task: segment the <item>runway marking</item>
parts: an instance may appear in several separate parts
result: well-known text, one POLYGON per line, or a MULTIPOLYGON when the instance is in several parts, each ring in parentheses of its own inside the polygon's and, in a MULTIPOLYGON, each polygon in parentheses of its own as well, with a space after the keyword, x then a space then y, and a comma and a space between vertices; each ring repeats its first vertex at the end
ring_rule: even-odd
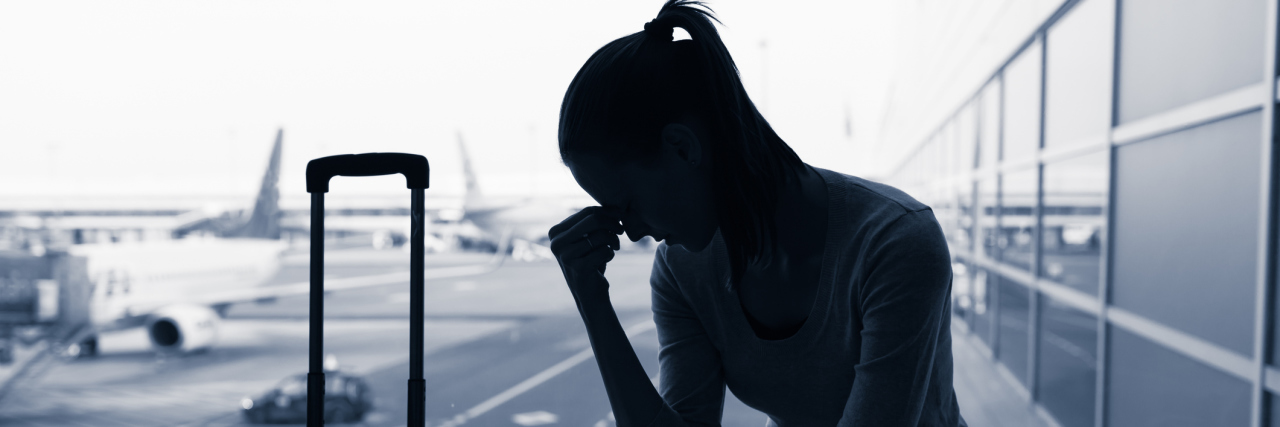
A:
MULTIPOLYGON (((594 355, 593 350, 589 347, 576 354, 544 370, 466 411, 455 416, 438 427, 452 427, 463 424, 470 420, 475 418, 561 374, 590 358, 594 355)), ((657 326, 651 320, 647 320, 624 329, 626 335, 629 339, 635 336, 653 329, 657 326)))
POLYGON ((559 419, 557 415, 546 411, 535 411, 531 412, 518 414, 513 415, 512 420, 513 423, 523 426, 532 426, 557 423, 559 419))

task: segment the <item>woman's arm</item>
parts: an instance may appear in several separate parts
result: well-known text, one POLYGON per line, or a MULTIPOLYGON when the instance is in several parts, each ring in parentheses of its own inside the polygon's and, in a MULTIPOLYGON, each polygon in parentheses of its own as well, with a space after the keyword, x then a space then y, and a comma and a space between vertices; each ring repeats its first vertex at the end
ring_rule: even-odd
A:
POLYGON ((674 412, 667 406, 650 381, 624 332, 611 303, 608 291, 609 285, 604 275, 605 266, 619 246, 617 235, 621 230, 616 214, 603 208, 589 207, 568 218, 550 230, 551 248, 555 254, 585 325, 618 426, 683 426, 677 416, 674 424, 670 419, 674 412))
POLYGON ((606 295, 597 297, 591 303, 578 299, 578 307, 586 325, 618 425, 629 425, 659 427, 720 426, 725 396, 725 384, 718 351, 712 344, 700 322, 676 287, 672 275, 665 262, 666 247, 660 247, 655 258, 651 278, 653 315, 659 339, 660 381, 661 397, 654 389, 633 350, 606 295))
MULTIPOLYGON (((575 295, 578 309, 586 327, 588 335, 609 399, 618 426, 650 426, 662 410, 668 410, 664 401, 652 384, 634 351, 617 317, 607 292, 591 296, 575 295)), ((590 286, 607 289, 607 283, 602 275, 596 279, 602 282, 590 286)))
MULTIPOLYGON (((926 402, 930 387, 939 379, 930 377, 938 363, 951 363, 950 356, 938 358, 939 336, 951 332, 943 329, 950 288, 950 258, 945 240, 930 210, 908 212, 884 229, 875 240, 882 243, 869 253, 872 269, 857 301, 863 324, 860 360, 855 367, 855 380, 839 426, 916 426, 924 419, 934 420, 924 412, 942 410, 942 402, 926 402)), ((949 379, 945 385, 949 396, 951 385, 949 379)))

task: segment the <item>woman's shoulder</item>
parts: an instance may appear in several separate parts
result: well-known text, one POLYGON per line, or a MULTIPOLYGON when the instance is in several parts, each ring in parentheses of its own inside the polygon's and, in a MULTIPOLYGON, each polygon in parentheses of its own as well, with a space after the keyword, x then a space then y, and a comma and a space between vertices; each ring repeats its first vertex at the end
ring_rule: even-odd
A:
POLYGON ((851 175, 815 167, 826 183, 830 192, 830 199, 840 198, 846 203, 848 208, 867 210, 884 210, 886 214, 892 215, 929 209, 927 205, 915 199, 903 191, 890 185, 851 175))
POLYGON ((722 260, 718 259, 717 255, 727 256, 725 244, 719 231, 716 231, 707 247, 699 251, 690 250, 680 245, 668 245, 665 241, 658 244, 655 256, 655 260, 664 264, 667 268, 678 269, 706 270, 724 267, 722 260))
POLYGON ((704 282, 713 282, 726 279, 727 265, 723 239, 717 231, 710 244, 701 251, 692 251, 679 245, 672 246, 663 241, 659 244, 655 253, 654 268, 653 272, 655 277, 666 279, 668 285, 681 286, 685 282, 693 281, 704 282))
POLYGON ((849 232, 846 242, 865 248, 865 244, 872 242, 885 242, 885 233, 895 233, 907 230, 916 230, 916 239, 925 238, 942 241, 941 231, 930 207, 895 187, 855 176, 823 169, 816 168, 826 182, 829 194, 829 217, 834 229, 849 232))
MULTIPOLYGON (((682 312, 686 315, 694 315, 706 321, 717 318, 724 318, 726 306, 721 303, 728 285, 727 280, 729 276, 726 260, 721 252, 718 257, 710 247, 700 251, 691 251, 679 245, 671 246, 663 242, 656 250, 650 281, 653 308, 655 313, 661 311, 665 313, 682 312)), ((711 245, 722 243, 718 240, 711 245)))

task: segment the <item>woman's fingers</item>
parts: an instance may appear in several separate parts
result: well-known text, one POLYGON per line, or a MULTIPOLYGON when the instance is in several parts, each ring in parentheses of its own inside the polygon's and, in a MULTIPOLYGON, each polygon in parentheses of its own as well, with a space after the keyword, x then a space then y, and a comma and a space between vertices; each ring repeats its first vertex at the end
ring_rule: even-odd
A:
POLYGON ((588 237, 592 246, 599 246, 603 245, 615 250, 620 249, 620 241, 618 235, 612 231, 606 230, 598 230, 588 234, 588 237))
POLYGON ((603 274, 607 265, 607 263, 613 259, 615 255, 615 250, 606 247, 604 248, 596 247, 598 248, 591 249, 582 259, 583 262, 590 266, 597 266, 598 271, 603 274))
MULTIPOLYGON (((571 234, 566 233, 557 247, 553 247, 553 253, 557 253, 560 258, 568 260, 583 257, 596 249, 605 248, 611 253, 620 248, 620 242, 617 235, 605 230, 598 230, 594 232, 588 233, 586 237, 579 237, 575 240, 571 234)), ((554 241, 552 245, 557 245, 554 241)))
MULTIPOLYGON (((613 235, 614 247, 618 247, 616 240, 616 235, 622 232, 623 228, 617 220, 601 215, 589 214, 567 228, 560 231, 551 241, 551 250, 557 254, 561 254, 576 244, 581 243, 585 236, 600 232, 613 235)), ((598 238, 592 240, 592 245, 596 244, 598 238)), ((606 239, 599 243, 606 243, 611 241, 606 239)))
POLYGON ((566 230, 575 225, 588 215, 592 213, 594 207, 588 207, 576 212, 552 227, 549 231, 548 235, 550 239, 555 240, 557 236, 561 234, 566 230))
POLYGON ((575 213, 551 228, 548 234, 549 238, 553 240, 558 236, 564 233, 568 230, 589 219, 595 224, 607 225, 618 224, 618 229, 621 230, 620 221, 620 212, 614 208, 608 208, 597 206, 590 206, 575 213))
POLYGON ((607 282, 599 282, 590 278, 602 278, 607 264, 614 256, 614 251, 621 245, 617 235, 623 232, 619 213, 615 210, 599 207, 589 207, 576 213, 555 226, 548 232, 551 237, 551 249, 561 267, 571 291, 577 297, 593 298, 601 295, 601 290, 607 291, 607 282))

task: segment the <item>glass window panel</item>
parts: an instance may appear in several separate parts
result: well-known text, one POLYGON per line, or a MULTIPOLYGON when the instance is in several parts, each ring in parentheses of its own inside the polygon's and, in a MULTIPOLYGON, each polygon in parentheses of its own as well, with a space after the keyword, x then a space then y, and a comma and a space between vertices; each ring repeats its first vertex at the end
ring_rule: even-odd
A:
POLYGON ((1098 295, 1101 260, 1101 244, 1106 225, 1105 209, 1109 184, 1109 150, 1043 165, 1043 205, 1040 276, 1092 295, 1098 295))
POLYGON ((996 78, 989 82, 982 92, 980 103, 978 138, 978 162, 977 167, 982 168, 994 167, 999 159, 1000 149, 1000 127, 1001 102, 1000 79, 996 78))
POLYGON ((1095 389, 1097 365, 1097 318, 1091 314, 1078 310, 1042 295, 1040 299, 1040 331, 1038 335, 1039 353, 1037 388, 1040 402, 1063 427, 1085 427, 1094 425, 1095 389))
POLYGON ((938 138, 933 138, 930 143, 929 152, 930 157, 929 164, 930 182, 935 181, 943 177, 944 168, 943 159, 944 161, 942 140, 938 138))
POLYGON ((993 178, 986 178, 977 182, 976 212, 977 234, 976 238, 977 252, 982 255, 994 258, 997 254, 995 250, 997 218, 997 181, 993 178))
POLYGON ((1113 72, 1112 61, 1115 4, 1113 0, 1087 0, 1079 3, 1047 31, 1045 91, 1045 147, 1074 142, 1081 139, 1105 134, 1111 124, 1111 84, 1113 72))
POLYGON ((1117 151, 1112 299, 1115 305, 1229 348, 1243 355, 1251 354, 1254 327, 1255 265, 1257 260, 1260 169, 1260 113, 1251 113, 1141 142, 1120 146, 1117 151))
MULTIPOLYGON (((970 322, 971 313, 974 307, 974 295, 972 283, 973 282, 969 265, 965 262, 957 260, 952 263, 953 272, 952 293, 953 306, 952 311, 953 315, 970 322)), ((972 323, 968 326, 972 327, 972 323)))
POLYGON ((928 204, 933 210, 935 217, 942 229, 949 242, 953 240, 953 236, 957 233, 958 217, 956 203, 955 188, 945 182, 936 182, 933 186, 935 189, 928 204))
POLYGON ((996 238, 997 258, 1005 263, 1027 271, 1031 270, 1034 257, 1034 242, 1036 234, 1036 218, 1037 190, 1039 186, 1038 168, 1003 174, 1001 178, 999 231, 996 238))
POLYGON ((1007 278, 997 276, 999 294, 997 300, 999 307, 998 313, 999 333, 997 357, 1025 386, 1027 384, 1029 344, 1029 293, 1027 288, 1007 278))
POLYGON ((936 140, 929 139, 922 148, 922 176, 923 182, 930 182, 934 177, 936 172, 936 168, 934 163, 935 159, 935 154, 936 140))
POLYGON ((968 252, 973 251, 973 241, 975 220, 974 203, 974 183, 970 181, 963 181, 958 184, 953 194, 955 198, 956 223, 952 229, 954 233, 947 236, 949 242, 955 247, 962 251, 968 252))
POLYGON ((994 297, 994 284, 996 279, 995 275, 982 268, 973 268, 972 289, 974 304, 974 321, 973 330, 988 347, 992 348, 995 336, 994 320, 995 308, 993 303, 994 297))
POLYGON ((1022 160, 1032 157, 1040 146, 1041 80, 1042 51, 1039 43, 1033 43, 1008 65, 1004 72, 1003 143, 1002 159, 1007 162, 1011 160, 1022 160))
MULTIPOLYGON (((1267 362, 1272 365, 1280 365, 1280 328, 1273 326, 1271 332, 1271 339, 1269 345, 1270 350, 1267 356, 1267 362)), ((1271 296, 1273 303, 1272 307, 1279 307, 1280 301, 1280 292, 1271 291, 1271 296)), ((1273 325, 1280 325, 1280 315, 1273 315, 1271 320, 1273 325)), ((1280 418, 1280 412, 1277 412, 1275 417, 1280 418)), ((1280 310, 1276 308, 1272 310, 1280 310)), ((1275 367, 1280 368, 1280 366, 1275 367)))
POLYGON ((943 142, 942 138, 933 138, 931 145, 931 157, 930 161, 931 175, 931 181, 937 181, 945 176, 945 154, 943 142))
POLYGON ((950 131, 955 125, 950 123, 940 132, 939 136, 944 141, 946 149, 943 160, 946 171, 945 175, 949 178, 953 177, 957 174, 967 171, 967 169, 961 169, 957 167, 957 158, 960 157, 960 145, 955 133, 956 132, 950 131))
POLYGON ((924 161, 922 166, 924 167, 926 181, 931 183, 942 176, 941 164, 940 160, 941 156, 941 140, 935 136, 927 140, 923 148, 924 161))
POLYGON ((1264 76, 1266 0, 1127 0, 1122 2, 1120 33, 1119 70, 1119 122, 1125 123, 1262 81, 1264 76))
POLYGON ((1107 405, 1107 425, 1143 427, 1186 426, 1248 426, 1250 419, 1250 383, 1198 362, 1113 325, 1110 329, 1107 405))
POLYGON ((958 171, 955 168, 956 163, 955 159, 956 155, 956 143, 953 132, 948 131, 953 125, 951 121, 944 127, 934 137, 939 140, 941 144, 940 170, 944 177, 949 177, 953 175, 958 171))
POLYGON ((973 169, 976 161, 978 128, 977 123, 978 117, 976 103, 971 102, 960 111, 955 121, 948 125, 945 131, 957 140, 958 153, 956 157, 957 165, 956 172, 965 172, 973 169))
POLYGON ((932 180, 936 181, 946 175, 946 156, 945 147, 942 146, 942 138, 934 138, 929 149, 929 167, 932 180))
POLYGON ((1269 409, 1269 422, 1265 424, 1274 427, 1280 427, 1280 397, 1272 393, 1268 392, 1267 397, 1269 409))
POLYGON ((930 195, 930 199, 926 204, 930 206, 945 236, 949 238, 955 233, 956 217, 954 203, 955 199, 950 187, 945 186, 945 183, 936 183, 930 187, 934 189, 930 195))

